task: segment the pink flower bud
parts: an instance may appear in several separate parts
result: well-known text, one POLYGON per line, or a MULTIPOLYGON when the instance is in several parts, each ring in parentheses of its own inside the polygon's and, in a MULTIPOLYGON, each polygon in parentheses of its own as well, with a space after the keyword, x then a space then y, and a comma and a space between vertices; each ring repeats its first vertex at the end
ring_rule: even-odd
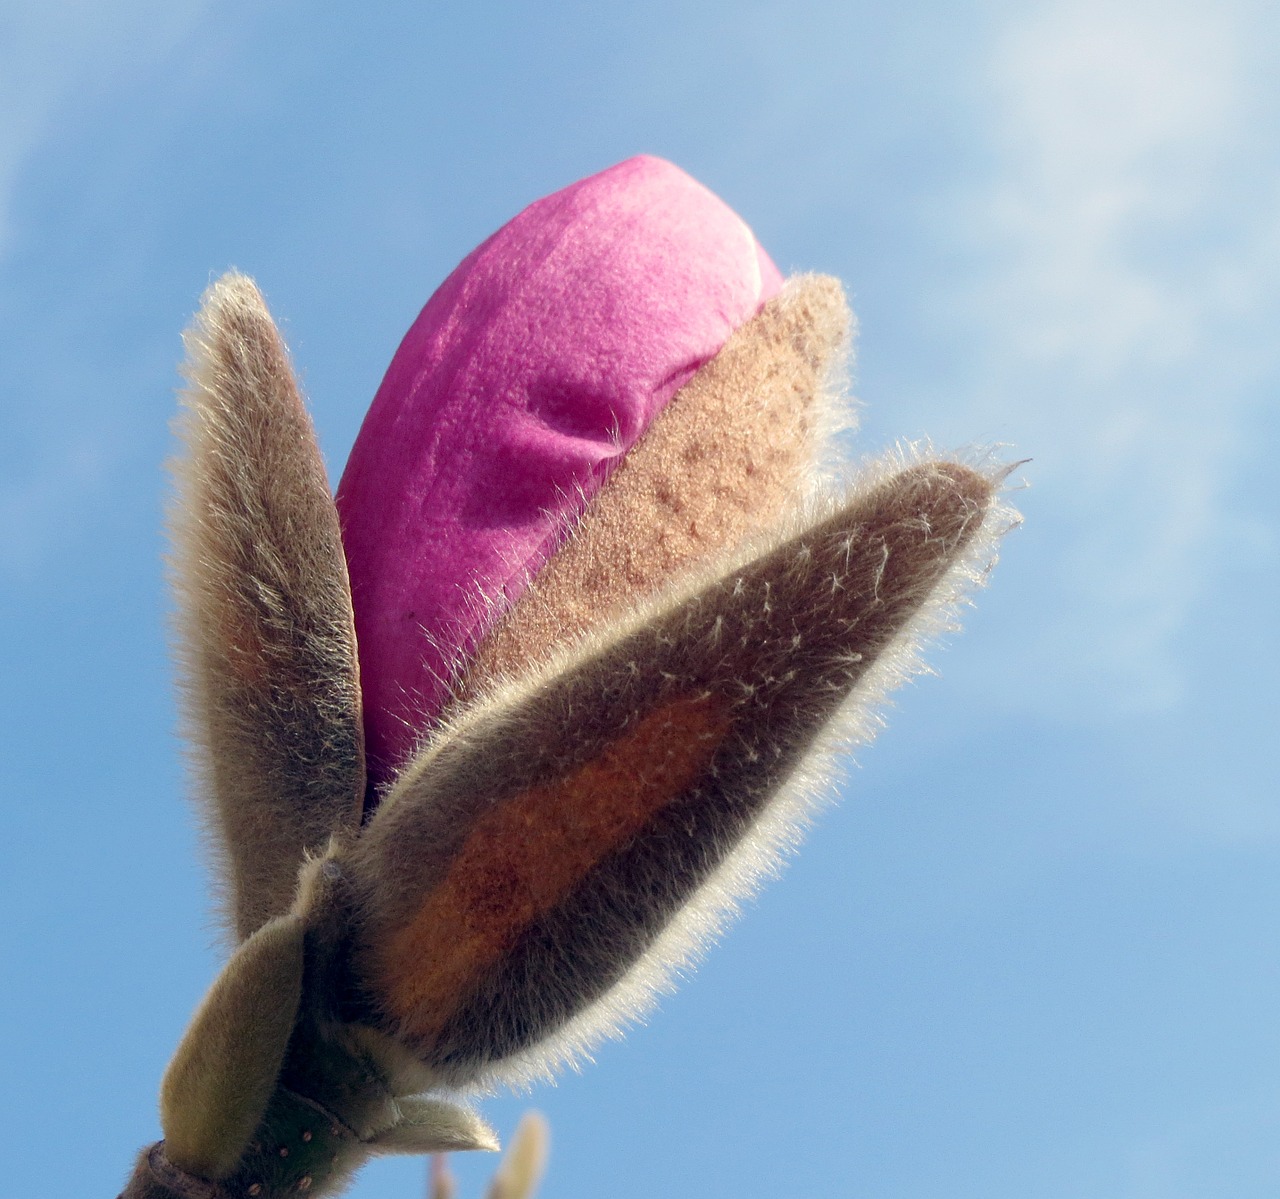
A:
POLYGON ((469 255, 429 300, 397 351, 358 436, 337 493, 355 610, 370 777, 375 784, 385 782, 436 718, 448 694, 449 680, 497 617, 517 599, 601 485, 671 397, 781 285, 780 274, 741 219, 718 198, 670 163, 644 155, 631 159, 532 204, 469 255))

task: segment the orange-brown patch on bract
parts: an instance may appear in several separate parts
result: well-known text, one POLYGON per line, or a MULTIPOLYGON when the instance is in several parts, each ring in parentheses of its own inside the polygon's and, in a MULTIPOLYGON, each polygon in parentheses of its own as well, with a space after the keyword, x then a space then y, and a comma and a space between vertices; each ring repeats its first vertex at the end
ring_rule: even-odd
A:
POLYGON ((596 757, 561 778, 510 797, 477 821, 444 877, 407 924, 389 939, 378 964, 390 1012, 405 1022, 405 1033, 427 1039, 438 1034, 478 978, 501 959, 523 931, 541 914, 559 904, 594 865, 641 831, 655 813, 679 797, 705 770, 729 728, 729 717, 715 696, 682 697, 652 710, 596 757))

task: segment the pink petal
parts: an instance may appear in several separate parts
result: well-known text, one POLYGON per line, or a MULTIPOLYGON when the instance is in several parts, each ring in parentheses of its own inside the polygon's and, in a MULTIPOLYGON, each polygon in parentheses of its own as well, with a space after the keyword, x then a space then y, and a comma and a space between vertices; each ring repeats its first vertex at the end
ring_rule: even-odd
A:
POLYGON ((433 722, 447 696, 448 680, 502 610, 514 602, 619 460, 675 392, 781 286, 781 276, 744 223, 718 198, 670 163, 642 155, 535 202, 470 254, 430 299, 398 349, 358 436, 337 493, 355 606, 371 781, 385 782, 433 722))

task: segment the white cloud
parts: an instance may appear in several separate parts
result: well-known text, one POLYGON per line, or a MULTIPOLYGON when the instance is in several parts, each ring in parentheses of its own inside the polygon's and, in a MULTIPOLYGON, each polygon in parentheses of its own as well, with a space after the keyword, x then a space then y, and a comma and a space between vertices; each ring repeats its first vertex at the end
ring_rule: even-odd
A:
POLYGON ((1239 81, 1227 9, 1196 13, 1108 5, 1072 4, 1052 9, 1008 31, 997 50, 993 81, 999 105, 998 130, 1006 173, 989 194, 990 216, 1019 254, 1009 284, 1021 302, 1030 304, 1023 353, 1032 358, 1079 357, 1094 377, 1106 378, 1135 367, 1177 361, 1185 354, 1202 311, 1203 299, 1170 286, 1155 263, 1141 261, 1140 242, 1146 232, 1174 233, 1213 200, 1212 177, 1239 103, 1239 81))
POLYGON ((1171 647, 1201 593, 1216 534, 1235 520, 1224 494, 1264 384, 1278 377, 1273 331, 1280 274, 1280 171, 1266 167, 1276 112, 1265 90, 1270 63, 1253 49, 1265 17, 1239 5, 1069 0, 1020 11, 997 41, 990 65, 988 111, 994 173, 967 195, 949 237, 967 240, 997 266, 959 299, 983 361, 976 383, 989 417, 1037 459, 1030 475, 1064 522, 1068 548, 1042 583, 1041 643, 1030 648, 1045 703, 1085 703, 1109 711, 1167 706, 1179 700, 1184 683, 1171 647))

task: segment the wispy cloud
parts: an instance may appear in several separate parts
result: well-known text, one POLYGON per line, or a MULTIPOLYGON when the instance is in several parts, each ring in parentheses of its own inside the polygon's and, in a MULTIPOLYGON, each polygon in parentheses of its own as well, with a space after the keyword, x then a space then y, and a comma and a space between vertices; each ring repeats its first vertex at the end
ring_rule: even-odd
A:
POLYGON ((104 89, 170 53, 186 36, 209 4, 209 0, 123 0, 119 4, 98 0, 8 0, 0 14, 0 262, 12 235, 12 203, 24 166, 68 112, 93 100, 104 89))
POLYGON ((1253 49, 1266 15, 1240 5, 1064 0, 1019 13, 996 41, 989 67, 987 111, 994 171, 963 198, 958 236, 995 265, 958 298, 983 359, 976 384, 991 419, 1037 458, 1033 476, 1063 520, 1064 550, 1044 584, 1040 643, 1028 649, 1056 694, 1045 703, 1089 701, 1111 711, 1178 703, 1184 685, 1172 648, 1202 590, 1215 536, 1241 517, 1230 510, 1227 488, 1248 424, 1279 367, 1273 330, 1280 303, 1280 173, 1267 149, 1276 113, 1266 90, 1271 64, 1253 49))
POLYGON ((1269 1193, 1280 1180, 1280 1160, 1274 1147, 1280 1126, 1280 1097, 1272 1084, 1245 1088, 1242 1093, 1219 1095, 1216 1102, 1183 1102, 1182 1109, 1172 1120, 1165 1112, 1163 1125, 1148 1129, 1147 1135, 1130 1146, 1124 1164, 1124 1181, 1117 1193, 1127 1199, 1179 1199, 1191 1195, 1269 1193))
POLYGON ((80 508, 101 485, 106 472, 105 460, 108 456, 99 440, 80 430, 66 446, 54 451, 35 469, 8 480, 0 488, 0 582, 24 582, 34 574, 51 541, 75 522, 80 508))
MULTIPOLYGON (((116 4, 90 0, 8 0, 0 11, 0 293, 7 289, 6 254, 14 239, 14 202, 26 173, 55 139, 62 122, 77 118, 111 91, 173 52, 191 32, 210 0, 124 0, 116 4)), ((11 463, 0 483, 0 582, 22 581, 38 569, 48 548, 75 523, 84 506, 110 479, 109 459, 121 449, 111 442, 112 424, 98 407, 89 407, 69 418, 54 398, 59 394, 102 397, 102 381, 84 376, 83 363, 39 370, 39 400, 17 396, 11 416, 22 406, 31 420, 33 448, 27 460, 11 463)), ((2 386, 5 400, 17 392, 22 371, 10 361, 2 386)))

